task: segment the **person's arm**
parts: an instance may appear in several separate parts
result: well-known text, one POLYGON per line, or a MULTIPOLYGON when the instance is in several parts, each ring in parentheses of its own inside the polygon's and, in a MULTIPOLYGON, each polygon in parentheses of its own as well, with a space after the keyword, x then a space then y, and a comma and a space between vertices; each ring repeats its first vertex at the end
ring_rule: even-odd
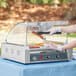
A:
POLYGON ((61 29, 61 32, 70 33, 75 33, 76 31, 76 25, 72 25, 70 26, 63 27, 59 28, 61 29))
POLYGON ((75 40, 71 42, 67 44, 66 44, 63 46, 62 47, 63 50, 67 49, 71 49, 76 47, 76 40, 75 40))
POLYGON ((49 30, 51 35, 57 32, 61 32, 70 33, 76 33, 76 24, 74 25, 68 26, 56 27, 57 28, 54 27, 48 30, 48 32, 49 30))

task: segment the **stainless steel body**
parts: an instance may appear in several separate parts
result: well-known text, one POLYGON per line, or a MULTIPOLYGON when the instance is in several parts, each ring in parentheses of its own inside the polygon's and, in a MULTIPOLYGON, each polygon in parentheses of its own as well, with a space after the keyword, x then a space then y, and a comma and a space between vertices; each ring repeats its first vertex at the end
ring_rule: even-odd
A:
MULTIPOLYGON (((61 51, 54 49, 56 50, 43 46, 42 46, 39 48, 29 48, 29 41, 31 44, 31 39, 32 40, 32 42, 39 41, 37 42, 41 42, 41 41, 45 43, 47 43, 49 42, 45 39, 40 39, 40 41, 35 38, 33 40, 31 38, 32 36, 32 34, 29 38, 28 34, 29 35, 30 32, 31 34, 31 27, 35 26, 36 28, 36 25, 38 29, 39 27, 39 32, 41 29, 41 32, 46 32, 48 28, 54 25, 55 24, 59 24, 56 22, 46 22, 48 23, 44 22, 39 22, 40 23, 36 22, 32 23, 33 22, 29 23, 25 22, 27 23, 21 23, 16 25, 14 29, 13 27, 13 30, 9 32, 9 33, 4 43, 2 43, 1 47, 2 53, 1 51, 1 56, 2 58, 11 60, 16 61, 22 63, 36 63, 45 62, 60 61, 71 60, 72 58, 72 50, 67 50, 61 51), (29 26, 30 28, 27 27, 29 26), (39 24, 41 23, 41 25, 39 24)), ((65 24, 64 22, 63 24, 65 24)), ((62 22, 61 23, 62 25, 62 22)), ((66 23, 67 25, 67 22, 66 23)), ((33 43, 32 44, 33 46, 33 43)))
POLYGON ((62 52, 62 51, 53 50, 48 48, 43 48, 37 49, 39 48, 33 49, 27 49, 29 48, 22 46, 24 45, 19 45, 7 43, 3 43, 2 46, 2 55, 1 53, 2 58, 3 58, 15 61, 22 63, 36 63, 45 62, 49 62, 62 61, 71 60, 72 56, 72 50, 67 50, 62 52))

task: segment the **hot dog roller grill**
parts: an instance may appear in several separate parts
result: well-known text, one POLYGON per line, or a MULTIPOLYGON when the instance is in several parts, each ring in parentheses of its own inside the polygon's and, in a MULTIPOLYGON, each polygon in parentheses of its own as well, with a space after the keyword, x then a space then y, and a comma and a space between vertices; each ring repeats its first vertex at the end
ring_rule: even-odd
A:
MULTIPOLYGON (((18 62, 27 64, 28 63, 33 63, 48 62, 61 61, 70 60, 72 57, 72 50, 68 50, 60 51, 55 49, 55 50, 50 48, 45 45, 47 43, 50 42, 51 42, 51 40, 50 40, 45 39, 47 40, 43 41, 45 40, 43 40, 40 38, 37 39, 38 35, 33 35, 32 31, 31 30, 35 29, 40 31, 42 32, 47 31, 47 29, 51 28, 55 23, 51 25, 52 22, 27 22, 23 23, 20 23, 16 24, 16 25, 8 34, 4 43, 3 42, 1 47, 2 49, 1 57, 5 59, 16 61, 18 62), (45 41, 48 40, 47 41, 49 42, 47 42, 45 41)), ((58 44, 62 45, 63 44, 67 41, 65 39, 65 42, 59 42, 58 44)), ((50 36, 50 39, 52 38, 51 37, 48 33, 48 36, 50 36)), ((52 41, 52 43, 54 42, 55 44, 55 42, 58 43, 55 41, 56 42, 52 41)), ((60 36, 63 36, 61 33, 60 36)), ((53 34, 53 38, 54 40, 54 36, 53 34)), ((56 36, 58 36, 57 34, 56 36)))

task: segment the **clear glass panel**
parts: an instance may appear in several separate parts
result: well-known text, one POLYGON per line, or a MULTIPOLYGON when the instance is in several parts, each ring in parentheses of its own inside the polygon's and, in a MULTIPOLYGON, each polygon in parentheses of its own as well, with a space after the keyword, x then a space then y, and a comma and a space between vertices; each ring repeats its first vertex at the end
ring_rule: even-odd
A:
POLYGON ((34 32, 36 28, 36 32, 38 30, 40 30, 38 24, 39 26, 38 22, 27 22, 29 23, 25 22, 27 23, 20 23, 16 24, 16 25, 8 35, 7 38, 7 42, 10 43, 24 45, 31 45, 43 43, 43 40, 36 34, 32 33, 33 29, 34 29, 34 32), (33 27, 34 27, 35 28, 33 28, 33 27))
MULTIPOLYGON (((57 24, 58 25, 62 24, 62 22, 60 23, 61 22, 57 22, 53 21, 55 22, 51 22, 47 21, 49 22, 30 22, 20 23, 16 24, 16 25, 8 35, 7 38, 7 42, 10 43, 14 44, 27 45, 31 45, 29 46, 34 45, 42 46, 48 42, 60 42, 65 43, 66 41, 66 34, 59 35, 55 35, 45 34, 42 36, 46 39, 43 39, 38 35, 32 32, 33 30, 37 32, 37 31, 46 32, 47 32, 48 29, 52 27, 54 27, 55 24, 58 28, 57 24)), ((65 23, 67 22, 63 23, 64 24, 63 25, 68 23, 65 23)))
POLYGON ((25 23, 20 23, 16 24, 16 25, 8 35, 7 38, 7 42, 10 43, 16 44, 20 44, 24 45, 25 44, 26 45, 25 41, 26 43, 26 33, 27 29, 26 31, 27 24, 25 23))

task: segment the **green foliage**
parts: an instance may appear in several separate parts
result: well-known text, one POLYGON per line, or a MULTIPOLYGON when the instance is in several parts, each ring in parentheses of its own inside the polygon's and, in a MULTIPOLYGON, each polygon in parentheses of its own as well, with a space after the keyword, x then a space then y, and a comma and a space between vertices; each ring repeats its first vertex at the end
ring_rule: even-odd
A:
POLYGON ((53 0, 43 0, 43 4, 51 4, 53 0))
POLYGON ((31 3, 37 4, 41 4, 42 2, 42 0, 30 0, 31 3))
POLYGON ((67 36, 69 37, 75 37, 76 39, 76 33, 72 33, 67 36))
POLYGON ((68 2, 75 3, 76 3, 76 0, 68 0, 68 2))
MULTIPOLYGON (((53 0, 26 0, 26 1, 37 4, 51 4, 53 0)), ((76 2, 76 0, 59 0, 61 4, 71 2, 76 2)))
POLYGON ((42 0, 44 4, 48 3, 50 1, 48 0, 42 0))
POLYGON ((66 3, 69 1, 67 0, 59 0, 61 4, 66 3))
POLYGON ((30 0, 31 3, 40 4, 48 4, 52 2, 52 0, 30 0))
POLYGON ((71 3, 76 2, 76 0, 59 0, 61 4, 64 3, 71 3))
POLYGON ((6 0, 0 0, 0 7, 2 7, 6 8, 8 5, 6 0))
POLYGON ((1 47, 0 49, 0 57, 1 55, 1 47))

